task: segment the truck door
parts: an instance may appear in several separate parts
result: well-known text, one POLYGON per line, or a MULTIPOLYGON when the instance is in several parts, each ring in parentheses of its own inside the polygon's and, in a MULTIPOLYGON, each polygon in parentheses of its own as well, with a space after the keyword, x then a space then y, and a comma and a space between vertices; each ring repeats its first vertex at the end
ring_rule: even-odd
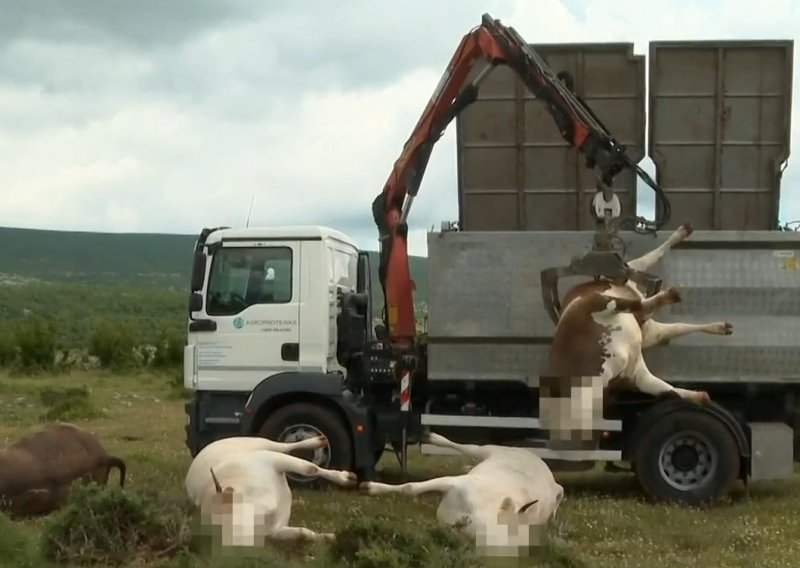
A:
POLYGON ((297 242, 283 241, 237 242, 225 243, 212 254, 205 304, 205 315, 216 323, 216 329, 207 333, 199 333, 196 339, 198 363, 198 379, 209 389, 251 389, 264 378, 283 371, 298 371, 299 363, 300 249, 297 242))

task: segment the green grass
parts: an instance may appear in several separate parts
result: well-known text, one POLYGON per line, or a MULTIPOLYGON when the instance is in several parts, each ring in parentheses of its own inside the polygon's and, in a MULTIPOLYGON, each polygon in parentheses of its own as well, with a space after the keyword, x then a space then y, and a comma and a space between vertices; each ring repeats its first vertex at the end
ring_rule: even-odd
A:
MULTIPOLYGON (((535 559, 486 565, 576 567, 669 567, 684 566, 762 568, 798 565, 800 547, 800 480, 751 484, 749 497, 740 484, 728 500, 710 510, 696 510, 644 502, 631 475, 594 472, 555 474, 566 490, 566 498, 550 531, 550 545, 535 559)), ((146 496, 150 504, 184 505, 183 480, 191 459, 184 445, 183 400, 176 397, 173 376, 144 372, 126 375, 97 372, 55 376, 23 377, 0 375, 0 439, 4 445, 40 426, 43 415, 53 408, 55 392, 71 393, 71 420, 97 433, 110 452, 125 459, 129 468, 125 492, 146 496)), ((295 490, 291 523, 322 531, 336 531, 354 519, 385 516, 395 527, 429 532, 440 498, 432 494, 412 499, 400 496, 370 497, 338 488, 317 491, 295 490)), ((137 566, 325 566, 327 561, 323 548, 307 545, 263 553, 273 561, 251 559, 252 564, 217 557, 213 562, 184 551, 177 556, 142 556, 137 566)), ((12 522, 0 517, 0 551, 16 551, 12 565, 0 555, 0 566, 48 566, 37 556, 39 538, 47 519, 12 522)), ((461 458, 421 456, 412 451, 409 470, 413 479, 463 472, 470 462, 461 458)), ((392 482, 400 480, 398 460, 387 451, 380 465, 382 476, 392 482)), ((175 539, 192 526, 187 516, 185 526, 175 526, 175 539)), ((116 471, 111 474, 110 486, 116 485, 116 471)))

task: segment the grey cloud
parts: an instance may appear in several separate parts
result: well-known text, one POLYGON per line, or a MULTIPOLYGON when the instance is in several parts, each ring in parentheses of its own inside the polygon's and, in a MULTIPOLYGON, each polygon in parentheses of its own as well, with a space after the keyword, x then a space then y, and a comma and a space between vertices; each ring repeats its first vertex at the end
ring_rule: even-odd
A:
POLYGON ((53 2, 46 0, 0 0, 0 46, 18 40, 63 43, 119 45, 140 49, 179 43, 224 23, 246 20, 252 16, 254 10, 262 11, 275 3, 249 0, 193 0, 189 2, 146 0, 131 2, 124 0, 68 0, 53 2))
MULTIPOLYGON (((488 8, 484 1, 463 0, 455 11, 452 3, 417 0, 389 4, 367 0, 291 2, 219 1, 204 0, 192 3, 85 0, 46 3, 1 0, 4 18, 0 19, 0 42, 7 44, 0 68, 5 79, 36 84, 46 91, 112 91, 133 81, 139 89, 183 96, 186 102, 199 102, 198 93, 257 91, 266 99, 303 91, 386 84, 412 68, 430 66, 442 70, 461 36, 479 22, 480 14, 488 8)), ((495 1, 489 8, 509 3, 495 1)))

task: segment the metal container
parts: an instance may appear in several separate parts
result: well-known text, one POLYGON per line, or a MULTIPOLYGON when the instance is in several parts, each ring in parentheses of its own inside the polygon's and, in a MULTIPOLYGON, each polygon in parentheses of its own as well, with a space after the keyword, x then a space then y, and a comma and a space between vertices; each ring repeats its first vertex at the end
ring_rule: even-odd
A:
POLYGON ((791 125, 793 41, 663 41, 650 43, 649 114, 650 118, 648 152, 656 166, 657 179, 664 188, 672 206, 671 228, 689 220, 697 230, 769 230, 777 227, 782 167, 788 158, 791 125))
MULTIPOLYGON (((508 67, 500 66, 493 70, 480 86, 478 99, 458 117, 456 123, 457 135, 459 219, 463 230, 478 231, 517 230, 567 230, 592 229, 595 225, 589 213, 589 202, 595 192, 596 175, 586 167, 584 157, 561 137, 552 117, 508 67)), ((555 71, 567 71, 574 77, 576 92, 587 102, 620 142, 630 147, 630 155, 638 161, 645 153, 645 59, 643 55, 633 55, 633 43, 534 44, 555 71)), ((629 171, 618 175, 615 186, 625 211, 636 211, 635 178, 629 171)))
MULTIPOLYGON (((672 208, 670 228, 689 220, 699 230, 769 230, 777 227, 781 171, 790 153, 793 41, 746 41, 652 42, 649 49, 648 152, 656 167, 657 179, 669 196, 672 208)), ((584 158, 561 138, 550 115, 507 67, 499 67, 482 83, 478 100, 457 119, 457 135, 459 215, 462 231, 585 230, 593 228, 588 202, 594 193, 594 173, 584 167, 584 158)), ((576 89, 637 162, 645 156, 645 57, 633 54, 632 43, 614 44, 549 44, 536 46, 555 71, 567 70, 575 77, 576 89)), ((637 212, 636 179, 627 171, 615 183, 625 214, 637 212)))
MULTIPOLYGON (((650 348, 643 353, 650 371, 670 382, 703 381, 800 381, 800 233, 782 232, 696 231, 681 245, 669 252, 651 272, 664 278, 664 287, 675 286, 681 291, 682 302, 658 311, 654 319, 664 322, 730 322, 734 327, 734 335, 722 336, 698 333, 673 340, 669 345, 650 348)), ((590 251, 593 232, 510 231, 506 232, 458 232, 430 233, 428 237, 429 271, 428 369, 430 380, 499 379, 521 380, 536 387, 539 375, 546 372, 547 355, 554 328, 542 304, 539 275, 542 269, 568 264, 570 257, 590 251)), ((666 230, 657 237, 626 234, 628 261, 658 245, 670 235, 666 230)), ((577 277, 560 282, 561 298, 569 286, 582 281, 577 277)))

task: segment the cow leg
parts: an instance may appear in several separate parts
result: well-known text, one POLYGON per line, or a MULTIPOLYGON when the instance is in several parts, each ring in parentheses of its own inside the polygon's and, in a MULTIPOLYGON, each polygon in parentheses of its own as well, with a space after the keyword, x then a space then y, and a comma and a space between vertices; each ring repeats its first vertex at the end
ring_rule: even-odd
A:
POLYGON ((642 325, 643 349, 668 342, 672 339, 693 333, 699 332, 720 335, 729 335, 733 333, 733 328, 731 324, 726 322, 720 322, 701 324, 694 324, 678 322, 674 323, 664 323, 651 320, 648 320, 642 325))
POLYGON ((69 497, 69 485, 61 485, 44 488, 30 489, 16 496, 12 501, 10 510, 11 516, 18 517, 22 517, 46 515, 62 507, 67 501, 69 497))
POLYGON ((301 527, 296 527, 285 526, 272 529, 274 530, 268 534, 269 539, 288 541, 313 540, 317 541, 322 540, 332 540, 336 535, 329 533, 318 533, 307 528, 301 527))
POLYGON ((655 396, 661 396, 676 393, 680 398, 701 404, 705 404, 710 402, 710 396, 704 391, 697 391, 674 387, 663 380, 655 376, 650 372, 645 363, 643 357, 639 354, 638 360, 634 368, 632 379, 636 388, 643 393, 655 396))
POLYGON ((452 488, 461 476, 445 476, 419 482, 409 482, 401 484, 393 485, 377 482, 364 482, 359 487, 371 496, 393 493, 399 493, 404 495, 413 496, 428 492, 439 492, 443 493, 452 488))
POLYGON ((323 436, 317 436, 294 442, 285 443, 269 440, 270 443, 268 449, 275 452, 287 454, 293 451, 300 450, 313 450, 325 447, 328 443, 327 439, 323 436))
POLYGON ((282 473, 293 473, 309 477, 320 477, 341 486, 355 486, 357 483, 357 477, 355 473, 344 471, 332 470, 321 468, 309 461, 294 456, 283 454, 277 454, 273 457, 275 469, 282 473))
POLYGON ((433 433, 429 433, 424 436, 422 441, 439 447, 443 447, 453 449, 466 456, 482 460, 488 458, 491 452, 489 448, 485 446, 481 446, 473 444, 462 444, 454 442, 441 435, 433 433))
POLYGON ((676 288, 671 287, 669 288, 641 301, 642 309, 645 314, 648 314, 667 305, 678 303, 682 300, 676 288))
POLYGON ((639 257, 628 262, 628 266, 637 271, 647 271, 659 261, 671 248, 685 239, 694 231, 690 224, 686 223, 677 228, 668 239, 658 247, 639 257))

